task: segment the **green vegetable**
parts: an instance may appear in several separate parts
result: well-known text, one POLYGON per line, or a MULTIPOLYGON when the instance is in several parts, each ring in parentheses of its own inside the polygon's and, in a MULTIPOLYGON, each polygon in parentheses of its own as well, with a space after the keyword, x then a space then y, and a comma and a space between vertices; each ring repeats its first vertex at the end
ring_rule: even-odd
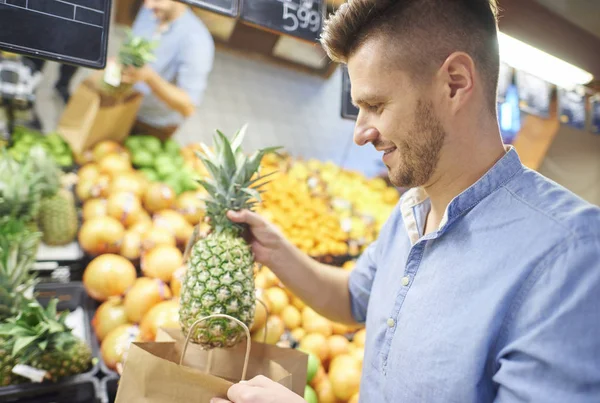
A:
POLYGON ((145 136, 140 136, 140 142, 143 147, 147 149, 155 155, 155 156, 160 154, 162 150, 162 145, 159 139, 155 137, 148 135, 143 135, 145 136))
POLYGON ((320 359, 312 353, 308 352, 310 353, 306 353, 309 355, 308 361, 307 374, 307 383, 310 383, 313 379, 316 374, 321 363, 320 364, 320 359))
POLYGON ((171 156, 162 154, 155 159, 154 164, 155 168, 161 177, 165 177, 178 170, 178 167, 174 164, 171 156))
POLYGON ((158 181, 159 179, 159 177, 157 173, 151 168, 143 168, 139 170, 139 171, 143 173, 149 181, 154 182, 158 181))
POLYGON ((308 403, 318 403, 318 396, 315 391, 311 386, 307 385, 305 387, 304 396, 304 400, 308 403))
POLYGON ((143 149, 141 149, 132 152, 132 162, 134 166, 141 167, 150 167, 154 166, 154 158, 151 152, 143 149))
POLYGON ((176 156, 181 157, 180 152, 181 148, 178 143, 174 140, 173 139, 169 139, 164 142, 164 151, 169 154, 176 156))

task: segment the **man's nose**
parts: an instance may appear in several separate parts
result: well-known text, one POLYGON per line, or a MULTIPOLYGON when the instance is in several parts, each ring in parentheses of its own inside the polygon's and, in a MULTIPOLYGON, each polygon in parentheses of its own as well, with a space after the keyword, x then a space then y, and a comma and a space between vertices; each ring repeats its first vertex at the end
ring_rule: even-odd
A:
POLYGON ((371 126, 356 124, 354 132, 354 141, 357 145, 362 146, 366 145, 366 144, 375 142, 379 136, 379 133, 377 129, 371 126))

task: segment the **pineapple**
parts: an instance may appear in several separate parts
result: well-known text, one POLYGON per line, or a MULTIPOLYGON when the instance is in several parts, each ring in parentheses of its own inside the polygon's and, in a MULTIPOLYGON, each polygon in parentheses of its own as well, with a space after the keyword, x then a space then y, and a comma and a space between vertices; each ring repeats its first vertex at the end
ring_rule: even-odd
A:
POLYGON ((48 245, 55 246, 65 245, 71 242, 76 238, 78 226, 78 221, 74 198, 71 192, 62 188, 60 181, 62 176, 62 172, 52 157, 41 146, 35 146, 30 151, 29 157, 36 169, 42 176, 42 184, 41 186, 42 198, 40 205, 38 221, 39 226, 43 234, 43 242, 48 245))
POLYGON ((56 381, 63 377, 79 374, 89 369, 92 363, 92 355, 89 346, 82 340, 73 335, 71 331, 66 325, 67 312, 58 315, 56 311, 58 300, 53 299, 45 310, 37 301, 30 301, 17 316, 0 325, 0 385, 4 386, 17 383, 23 383, 25 379, 12 373, 13 367, 17 364, 27 365, 37 369, 47 371, 46 377, 52 381, 56 381))
MULTIPOLYGON (((119 49, 118 60, 122 68, 125 67, 132 66, 136 68, 140 68, 155 59, 154 51, 158 43, 154 41, 149 41, 142 37, 135 36, 130 29, 127 33, 127 38, 119 49)), ((126 84, 122 83, 115 87, 104 80, 101 83, 104 90, 108 93, 115 96, 120 96, 125 94, 132 88, 132 84, 126 84)))
POLYGON ((0 217, 4 217, 8 216, 18 218, 26 222, 35 222, 38 216, 41 193, 43 182, 42 176, 37 170, 30 160, 28 160, 21 164, 15 160, 5 151, 0 156, 0 217))
MULTIPOLYGON (((245 127, 235 135, 231 142, 219 130, 214 137, 215 154, 208 147, 203 146, 204 155, 198 154, 212 178, 198 181, 208 193, 206 201, 207 216, 210 220, 210 233, 200 240, 192 241, 186 252, 188 268, 183 281, 180 299, 180 323, 185 334, 189 333, 194 322, 203 317, 213 314, 224 314, 234 317, 250 327, 254 319, 255 305, 255 294, 253 270, 254 262, 251 248, 242 237, 243 226, 230 221, 226 216, 228 210, 250 209, 260 201, 260 193, 258 189, 266 183, 261 180, 267 176, 255 176, 259 168, 262 157, 278 148, 261 149, 248 158, 242 151, 241 145, 245 132, 245 127)), ((233 320, 214 318, 201 323, 193 332, 191 340, 206 349, 232 347, 241 341, 245 333, 233 320)))
POLYGON ((40 232, 32 232, 25 223, 17 219, 6 217, 0 220, 0 322, 17 313, 21 308, 27 294, 31 294, 34 284, 34 280, 28 272, 35 262, 40 235, 40 232))

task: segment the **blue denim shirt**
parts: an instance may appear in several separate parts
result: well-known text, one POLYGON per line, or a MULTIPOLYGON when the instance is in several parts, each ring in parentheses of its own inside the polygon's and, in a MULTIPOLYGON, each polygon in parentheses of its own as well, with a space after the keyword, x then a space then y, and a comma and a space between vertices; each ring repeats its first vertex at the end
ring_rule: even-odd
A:
POLYGON ((366 322, 367 336, 360 394, 362 403, 464 403, 477 402, 600 403, 600 210, 535 172, 524 167, 512 147, 487 174, 451 202, 438 231, 422 236, 425 219, 431 205, 418 189, 405 193, 377 240, 360 258, 349 284, 353 314, 356 320, 366 322))
MULTIPOLYGON (((208 78, 213 66, 214 54, 214 42, 210 33, 201 21, 189 9, 182 15, 170 24, 165 32, 159 33, 159 24, 151 10, 142 7, 137 16, 132 28, 134 34, 150 40, 158 40, 158 46, 155 51, 156 60, 148 65, 162 77, 185 91, 197 107, 200 103, 206 87, 208 78)), ((170 108, 167 104, 154 95, 148 85, 144 83, 139 83, 134 87, 145 96, 138 114, 138 119, 145 123, 158 128, 168 126, 179 126, 184 120, 183 116, 170 108)))

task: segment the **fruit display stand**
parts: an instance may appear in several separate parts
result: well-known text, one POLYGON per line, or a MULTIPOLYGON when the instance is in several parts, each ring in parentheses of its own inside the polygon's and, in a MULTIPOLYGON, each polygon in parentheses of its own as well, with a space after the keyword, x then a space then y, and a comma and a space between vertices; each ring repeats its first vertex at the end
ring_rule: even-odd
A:
MULTIPOLYGON (((84 403, 95 402, 100 393, 99 383, 97 377, 99 370, 99 365, 95 362, 87 372, 70 377, 63 378, 57 382, 45 381, 41 383, 29 383, 0 387, 0 401, 5 402, 70 403, 84 403)), ((99 346, 89 324, 94 310, 94 305, 81 283, 58 284, 54 283, 42 283, 35 288, 38 301, 44 306, 52 299, 58 299, 57 311, 68 311, 72 313, 69 325, 74 329, 74 333, 86 342, 91 348, 93 357, 99 357, 99 346)))
POLYGON ((56 384, 40 385, 34 385, 29 387, 15 386, 0 388, 0 401, 7 403, 17 402, 20 403, 93 403, 98 402, 98 398, 101 394, 100 384, 98 379, 94 377, 79 376, 56 384))
MULTIPOLYGON (((77 238, 88 261, 83 280, 87 291, 99 306, 94 315, 92 328, 100 344, 100 367, 107 401, 111 388, 116 388, 118 377, 116 370, 132 341, 153 341, 159 327, 178 327, 178 299, 185 269, 183 252, 196 226, 201 231, 206 228, 204 199, 206 192, 192 182, 208 175, 196 154, 207 151, 195 143, 181 147, 171 141, 161 142, 147 136, 132 136, 123 145, 110 141, 102 141, 76 159, 80 164, 75 192, 80 203, 82 224, 77 238)), ((286 154, 265 156, 261 164, 260 176, 270 176, 258 212, 279 227, 286 237, 300 249, 317 260, 338 267, 330 270, 352 270, 355 260, 369 243, 373 241, 401 195, 381 178, 369 179, 358 173, 345 170, 329 162, 296 159, 286 154)), ((333 323, 316 313, 285 288, 267 267, 255 267, 255 284, 259 298, 267 306, 258 305, 252 335, 253 340, 301 349, 312 355, 307 394, 313 393, 320 402, 353 403, 357 400, 364 345, 364 330, 333 323)))
POLYGON ((99 403, 113 403, 115 402, 118 386, 119 378, 116 376, 106 376, 101 381, 100 387, 101 395, 100 393, 99 403))
POLYGON ((73 242, 67 245, 55 247, 48 246, 41 242, 38 250, 36 262, 31 270, 37 274, 38 279, 43 282, 65 283, 82 280, 83 271, 87 263, 87 258, 77 242, 73 242))

